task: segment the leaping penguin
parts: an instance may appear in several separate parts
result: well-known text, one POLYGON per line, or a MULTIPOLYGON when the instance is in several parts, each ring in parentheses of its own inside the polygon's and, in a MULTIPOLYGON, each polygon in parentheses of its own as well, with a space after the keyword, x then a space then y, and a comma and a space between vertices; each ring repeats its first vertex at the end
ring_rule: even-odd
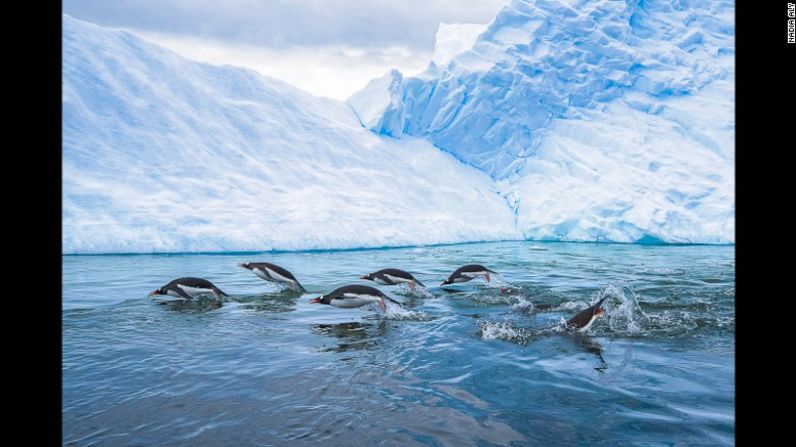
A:
POLYGON ((378 303, 382 311, 386 311, 385 299, 399 305, 400 303, 389 297, 377 289, 369 286, 359 285, 347 285, 336 289, 331 292, 309 300, 309 303, 317 303, 335 306, 341 308, 353 308, 362 306, 373 303, 378 303))
POLYGON ((453 272, 446 280, 441 283, 441 285, 445 285, 455 283, 466 282, 480 276, 484 277, 487 283, 490 282, 490 273, 498 274, 497 273, 481 265, 475 264, 469 264, 461 267, 453 272))
POLYGON ((173 280, 167 284, 149 293, 149 296, 158 295, 167 295, 184 298, 189 300, 202 295, 212 295, 217 299, 229 296, 209 281, 203 278, 191 277, 181 277, 173 280))
POLYGON ((583 332, 587 331, 598 317, 604 313, 604 310, 601 305, 605 301, 606 297, 604 297, 595 304, 584 310, 578 313, 566 321, 566 328, 570 330, 576 330, 579 332, 583 332))
POLYGON ((411 289, 415 289, 416 285, 425 286, 410 273, 399 269, 388 268, 361 276, 360 279, 369 280, 384 285, 396 285, 402 283, 408 284, 411 289))
POLYGON ((283 284, 298 292, 306 292, 306 290, 298 281, 292 273, 282 267, 266 262, 259 262, 255 263, 239 263, 238 266, 250 270, 257 276, 267 281, 283 284))

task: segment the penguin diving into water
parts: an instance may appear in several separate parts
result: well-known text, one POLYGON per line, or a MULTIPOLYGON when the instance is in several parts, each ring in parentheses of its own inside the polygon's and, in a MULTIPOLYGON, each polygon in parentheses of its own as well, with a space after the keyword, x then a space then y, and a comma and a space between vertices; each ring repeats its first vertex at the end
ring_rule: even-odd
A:
POLYGON ((362 306, 373 303, 377 303, 383 312, 386 310, 385 299, 401 306, 399 302, 389 297, 377 289, 369 286, 359 285, 347 285, 336 289, 331 292, 312 299, 309 302, 329 305, 341 308, 353 308, 362 306))
POLYGON ((424 287, 426 287, 410 273, 399 269, 388 268, 361 276, 360 279, 369 280, 384 285, 395 285, 405 283, 409 285, 410 289, 414 290, 417 285, 424 287))
POLYGON ((191 277, 182 277, 174 280, 161 287, 150 292, 148 296, 167 295, 175 297, 180 297, 189 300, 196 298, 203 295, 211 295, 218 299, 222 297, 227 297, 228 295, 222 291, 209 281, 203 278, 191 277))
POLYGON ((306 289, 302 286, 291 272, 277 265, 265 262, 256 262, 254 263, 239 263, 237 266, 250 270, 257 276, 267 281, 285 285, 292 290, 299 292, 306 292, 306 289))
POLYGON ((441 285, 446 285, 456 283, 460 283, 469 281, 478 277, 484 277, 487 283, 489 283, 491 278, 491 274, 497 274, 497 272, 491 270, 481 265, 475 264, 469 264, 461 267, 453 272, 446 280, 441 283, 441 285))

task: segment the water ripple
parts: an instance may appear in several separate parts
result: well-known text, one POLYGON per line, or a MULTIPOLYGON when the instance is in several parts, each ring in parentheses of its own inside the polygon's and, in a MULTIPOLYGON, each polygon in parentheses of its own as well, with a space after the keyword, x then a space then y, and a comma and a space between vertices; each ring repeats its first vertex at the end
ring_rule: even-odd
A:
POLYGON ((645 247, 622 245, 513 242, 355 252, 297 253, 250 255, 66 256, 63 263, 63 441, 65 445, 513 445, 734 445, 734 346, 735 320, 734 255, 732 247, 645 247), (309 297, 358 280, 361 273, 388 266, 410 270, 429 288, 376 286, 402 302, 383 314, 376 308, 340 309, 308 303, 309 297), (156 304, 146 293, 176 276, 204 276, 232 295, 222 302, 156 304), (256 258, 283 265, 296 274, 311 294, 285 292, 235 267, 235 263, 256 258), (501 273, 488 285, 479 280, 450 287, 435 286, 456 267, 477 261, 501 273), (602 297, 606 311, 584 335, 565 332, 560 323, 602 297))

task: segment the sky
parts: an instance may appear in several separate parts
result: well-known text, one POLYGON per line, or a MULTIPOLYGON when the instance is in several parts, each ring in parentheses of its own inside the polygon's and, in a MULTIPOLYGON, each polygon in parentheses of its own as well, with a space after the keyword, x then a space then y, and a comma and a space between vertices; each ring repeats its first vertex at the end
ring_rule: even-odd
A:
POLYGON ((489 23, 506 0, 199 0, 63 0, 63 12, 75 18, 107 27, 126 29, 191 59, 218 64, 228 64, 252 68, 265 75, 278 78, 316 95, 343 100, 393 67, 409 76, 425 69, 433 54, 435 35, 440 23, 489 23))

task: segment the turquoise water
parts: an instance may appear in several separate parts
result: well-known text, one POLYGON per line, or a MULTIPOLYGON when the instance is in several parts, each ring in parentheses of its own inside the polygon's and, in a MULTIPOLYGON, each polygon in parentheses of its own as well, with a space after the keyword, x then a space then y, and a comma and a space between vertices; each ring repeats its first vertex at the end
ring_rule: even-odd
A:
POLYGON ((63 441, 65 445, 430 445, 434 446, 491 445, 734 445, 735 417, 735 272, 734 247, 503 242, 435 247, 312 253, 190 255, 64 256, 63 260, 63 441), (413 295, 407 288, 374 285, 405 304, 381 314, 376 308, 342 309, 307 303, 310 298, 348 283, 364 283, 358 276, 387 266, 408 270, 428 286, 428 294, 413 295), (181 275, 206 277, 232 296, 220 307, 163 305, 149 299, 146 293, 181 275), (287 268, 312 292, 299 296, 283 293, 235 264, 244 261, 269 261, 287 268), (575 336, 557 331, 559 323, 604 295, 606 312, 585 335, 575 336), (481 279, 443 289, 438 285, 455 267, 478 262, 502 274, 488 286, 481 279))

